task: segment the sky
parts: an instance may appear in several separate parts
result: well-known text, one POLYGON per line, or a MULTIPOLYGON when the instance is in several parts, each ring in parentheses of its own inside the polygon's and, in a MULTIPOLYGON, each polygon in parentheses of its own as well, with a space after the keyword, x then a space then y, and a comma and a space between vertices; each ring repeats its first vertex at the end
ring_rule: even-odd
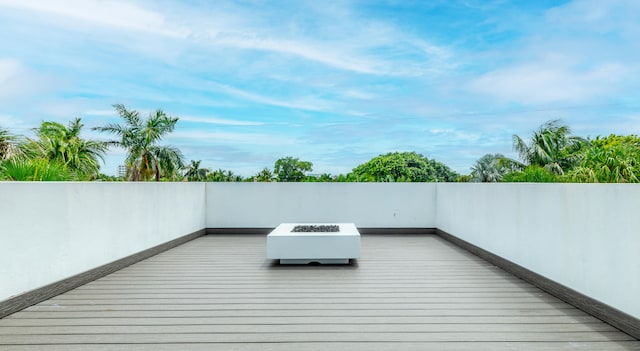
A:
MULTIPOLYGON (((513 157, 512 135, 527 137, 547 120, 560 119, 579 136, 640 133, 640 0, 511 1, 469 0, 420 1, 402 0, 333 0, 321 1, 287 0, 187 1, 155 0, 0 0, 0 126, 16 134, 28 135, 43 121, 67 122, 81 116, 84 137, 109 141, 110 136, 93 131, 92 127, 121 122, 112 106, 119 103, 146 116, 157 108, 180 119, 174 132, 161 141, 181 149, 186 160, 202 160, 201 166, 214 169, 229 169, 246 177, 273 165, 278 158, 289 156, 313 162, 313 173, 346 173, 375 156, 394 151, 414 151, 444 163, 456 171, 467 175, 475 161, 486 153, 500 153, 513 157)), ((101 172, 114 175, 123 162, 125 150, 110 149, 101 172)))

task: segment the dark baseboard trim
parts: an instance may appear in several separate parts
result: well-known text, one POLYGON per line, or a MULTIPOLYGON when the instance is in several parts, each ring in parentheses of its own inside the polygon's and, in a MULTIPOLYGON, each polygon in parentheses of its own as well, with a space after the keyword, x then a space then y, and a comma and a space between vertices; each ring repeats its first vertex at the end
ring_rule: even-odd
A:
MULTIPOLYGON (((358 228, 359 234, 436 234, 436 228, 417 228, 358 228)), ((237 227, 227 228, 206 228, 206 235, 227 234, 260 234, 265 235, 272 231, 274 228, 255 227, 253 228, 241 228, 237 227)))
POLYGON ((258 234, 265 235, 272 231, 275 228, 254 227, 250 228, 232 227, 228 228, 220 227, 214 228, 206 228, 205 230, 207 235, 231 234, 258 234))
POLYGON ((464 249, 527 282, 593 316, 607 323, 639 340, 640 338, 640 320, 632 316, 610 306, 576 291, 503 258, 437 228, 436 233, 444 239, 464 249))
POLYGON ((83 285, 133 264, 192 240, 204 234, 206 230, 202 229, 192 233, 123 258, 56 282, 47 285, 21 294, 0 302, 0 319, 26 308, 51 298, 83 285))
POLYGON ((417 227, 413 228, 405 227, 403 228, 358 228, 358 231, 362 234, 378 234, 395 235, 393 234, 400 235, 404 235, 411 234, 409 235, 418 234, 436 234, 436 228, 419 228, 417 227))

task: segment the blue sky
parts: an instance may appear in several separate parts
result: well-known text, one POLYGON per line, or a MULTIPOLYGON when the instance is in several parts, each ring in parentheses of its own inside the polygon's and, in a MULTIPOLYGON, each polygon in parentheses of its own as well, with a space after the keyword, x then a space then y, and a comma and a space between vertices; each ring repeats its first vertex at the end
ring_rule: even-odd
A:
MULTIPOLYGON (((27 134, 44 119, 65 122, 81 116, 86 126, 84 137, 107 139, 88 128, 119 121, 111 106, 119 102, 146 114, 157 107, 180 119, 176 131, 163 142, 181 148, 187 160, 202 160, 203 167, 230 169, 247 177, 289 155, 314 163, 314 173, 344 173, 375 156, 392 151, 415 151, 445 163, 460 173, 469 173, 474 161, 487 153, 498 152, 515 157, 511 147, 512 134, 527 136, 544 121, 560 118, 580 136, 640 133, 640 0, 512 1, 393 1, 360 1, 244 0, 240 1, 50 0, 0 0, 0 126, 18 134, 27 134)), ((110 151, 102 172, 113 175, 124 156, 122 149, 110 151)))

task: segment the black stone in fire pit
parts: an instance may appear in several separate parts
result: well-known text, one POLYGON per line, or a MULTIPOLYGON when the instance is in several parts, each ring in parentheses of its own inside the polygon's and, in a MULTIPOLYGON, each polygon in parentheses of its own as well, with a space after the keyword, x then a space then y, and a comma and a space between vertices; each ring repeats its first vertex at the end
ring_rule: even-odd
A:
POLYGON ((293 228, 292 232, 339 232, 339 226, 337 225, 298 225, 293 228))

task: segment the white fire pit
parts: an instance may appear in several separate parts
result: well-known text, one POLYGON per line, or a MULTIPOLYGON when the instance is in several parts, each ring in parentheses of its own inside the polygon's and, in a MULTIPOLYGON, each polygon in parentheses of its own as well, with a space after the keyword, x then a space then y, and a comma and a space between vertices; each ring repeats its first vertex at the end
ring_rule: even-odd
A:
POLYGON ((307 264, 313 262, 317 262, 321 264, 348 264, 350 259, 360 258, 360 235, 354 223, 334 223, 328 224, 306 223, 282 223, 267 236, 267 259, 279 259, 281 264, 307 264))

